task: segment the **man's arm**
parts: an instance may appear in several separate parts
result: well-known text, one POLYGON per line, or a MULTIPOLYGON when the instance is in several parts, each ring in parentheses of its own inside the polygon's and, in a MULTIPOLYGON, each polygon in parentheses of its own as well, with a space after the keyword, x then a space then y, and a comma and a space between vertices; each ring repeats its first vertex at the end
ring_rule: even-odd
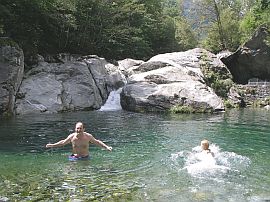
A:
POLYGON ((63 146, 71 142, 71 137, 74 135, 72 134, 70 135, 65 139, 61 140, 58 142, 54 143, 50 143, 46 145, 46 148, 50 148, 63 146))
POLYGON ((89 137, 89 141, 92 143, 102 147, 109 151, 112 151, 112 147, 109 146, 104 143, 100 140, 95 139, 91 134, 87 133, 88 137, 89 137))

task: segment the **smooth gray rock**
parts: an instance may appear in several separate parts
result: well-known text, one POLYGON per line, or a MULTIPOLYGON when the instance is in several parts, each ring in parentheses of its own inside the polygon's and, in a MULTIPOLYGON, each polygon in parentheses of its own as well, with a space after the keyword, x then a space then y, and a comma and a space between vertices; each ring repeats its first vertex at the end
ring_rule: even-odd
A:
POLYGON ((204 77, 201 68, 202 59, 208 60, 210 65, 215 68, 225 68, 224 64, 219 59, 209 52, 205 50, 197 48, 184 52, 179 52, 162 54, 155 56, 145 63, 144 63, 132 70, 136 73, 128 77, 128 83, 123 89, 121 95, 121 102, 122 108, 126 110, 139 112, 152 111, 165 111, 170 109, 175 106, 189 106, 198 111, 207 110, 218 110, 216 111, 224 110, 224 107, 222 99, 216 95, 212 89, 205 84, 204 77))
POLYGON ((39 113, 52 113, 68 111, 89 110, 95 110, 100 108, 105 102, 110 92, 109 85, 112 90, 114 83, 117 83, 109 73, 106 68, 107 63, 104 59, 96 56, 85 56, 76 61, 72 61, 61 63, 48 63, 43 61, 39 61, 39 64, 26 73, 19 92, 19 97, 16 103, 16 114, 39 113))

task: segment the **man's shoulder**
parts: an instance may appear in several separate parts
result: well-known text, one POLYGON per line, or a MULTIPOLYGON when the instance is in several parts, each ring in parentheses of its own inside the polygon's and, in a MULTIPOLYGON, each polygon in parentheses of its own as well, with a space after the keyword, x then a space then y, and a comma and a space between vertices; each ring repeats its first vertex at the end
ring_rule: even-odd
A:
POLYGON ((84 135, 88 138, 90 139, 94 137, 89 133, 87 132, 84 132, 84 135))
POLYGON ((71 138, 75 136, 76 134, 77 133, 72 133, 67 137, 70 138, 71 138))
POLYGON ((84 132, 84 135, 92 137, 92 135, 90 133, 86 132, 84 132))

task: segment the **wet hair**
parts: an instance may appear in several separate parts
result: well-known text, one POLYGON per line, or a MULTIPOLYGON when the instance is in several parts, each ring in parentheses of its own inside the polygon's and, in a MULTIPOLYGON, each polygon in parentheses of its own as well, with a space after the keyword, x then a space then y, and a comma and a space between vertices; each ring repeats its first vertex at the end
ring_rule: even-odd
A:
POLYGON ((201 141, 201 145, 206 145, 206 149, 209 150, 209 141, 205 139, 201 141))

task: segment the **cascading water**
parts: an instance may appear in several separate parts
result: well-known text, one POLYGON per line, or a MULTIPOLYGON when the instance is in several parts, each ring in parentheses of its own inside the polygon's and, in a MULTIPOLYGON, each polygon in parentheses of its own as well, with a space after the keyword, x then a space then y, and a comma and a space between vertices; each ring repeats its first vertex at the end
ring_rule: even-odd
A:
POLYGON ((105 104, 101 107, 99 111, 113 111, 122 110, 122 108, 120 104, 120 94, 122 90, 122 88, 118 88, 120 89, 110 92, 109 96, 105 104))

